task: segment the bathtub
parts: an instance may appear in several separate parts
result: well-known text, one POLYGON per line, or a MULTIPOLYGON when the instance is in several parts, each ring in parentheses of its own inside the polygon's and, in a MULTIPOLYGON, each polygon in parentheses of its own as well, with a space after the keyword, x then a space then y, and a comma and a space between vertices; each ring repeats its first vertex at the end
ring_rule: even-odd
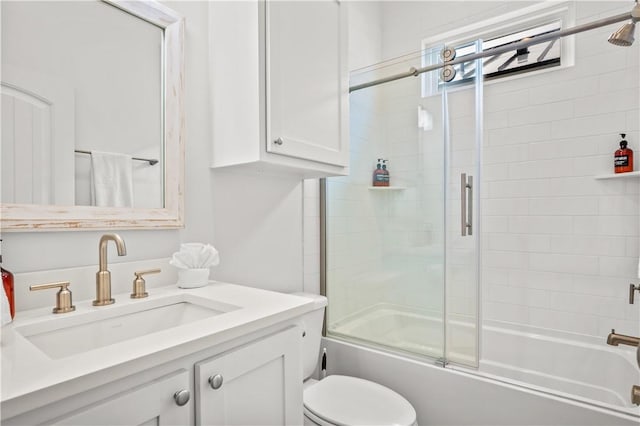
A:
MULTIPOLYGON (((606 346, 603 339, 526 327, 500 322, 484 321, 480 338, 482 348, 477 368, 450 363, 444 370, 479 381, 486 386, 500 386, 515 389, 527 395, 532 395, 574 407, 579 406, 610 417, 599 424, 624 424, 627 420, 640 425, 640 408, 630 404, 630 391, 633 384, 640 384, 640 373, 635 360, 635 351, 630 348, 606 346)), ((377 304, 330 325, 330 337, 338 338, 330 344, 335 347, 343 339, 360 344, 342 347, 340 353, 350 353, 345 348, 374 351, 378 356, 390 356, 397 362, 404 360, 410 364, 433 368, 433 361, 424 357, 442 358, 443 327, 441 318, 414 309, 388 304, 377 304)), ((454 320, 449 326, 456 329, 449 335, 447 358, 468 364, 475 358, 464 341, 475 342, 475 325, 468 322, 454 320)), ((574 424, 588 424, 577 416, 574 424)), ((489 418, 485 424, 493 424, 489 418)), ((542 418, 539 424, 545 424, 542 418)))

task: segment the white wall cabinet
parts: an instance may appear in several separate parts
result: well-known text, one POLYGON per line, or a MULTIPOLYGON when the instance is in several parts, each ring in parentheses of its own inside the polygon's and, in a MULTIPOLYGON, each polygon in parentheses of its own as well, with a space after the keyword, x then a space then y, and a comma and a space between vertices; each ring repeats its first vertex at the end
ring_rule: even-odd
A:
POLYGON ((299 384, 303 381, 300 365, 300 329, 292 328, 275 335, 195 364, 196 390, 196 425, 279 425, 302 424, 302 395, 299 384))
POLYGON ((3 420, 3 425, 46 424, 65 425, 184 425, 281 425, 302 424, 303 418, 301 352, 302 330, 297 326, 290 325, 286 328, 255 336, 241 345, 208 349, 116 382, 104 383, 86 392, 81 392, 55 403, 36 408, 21 415, 3 420), (222 380, 216 390, 210 385, 209 378, 218 375, 222 380), (179 401, 177 392, 182 392, 183 400, 179 401))
POLYGON ((280 1, 210 2, 210 58, 213 141, 212 146, 212 167, 246 167, 262 171, 293 173, 306 178, 348 174, 349 159, 348 112, 347 15, 347 4, 332 0, 322 1, 280 1))

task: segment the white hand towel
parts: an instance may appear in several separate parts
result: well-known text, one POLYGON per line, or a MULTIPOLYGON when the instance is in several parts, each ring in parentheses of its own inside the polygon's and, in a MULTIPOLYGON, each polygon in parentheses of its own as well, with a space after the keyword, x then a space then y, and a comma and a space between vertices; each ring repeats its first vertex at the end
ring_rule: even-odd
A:
POLYGON ((132 157, 124 154, 91 151, 91 195, 92 205, 96 206, 111 207, 133 207, 133 190, 132 167, 132 157))
POLYGON ((3 326, 11 322, 12 320, 10 311, 10 307, 8 299, 6 292, 3 286, 2 294, 1 307, 0 305, 1 315, 1 322, 2 326, 3 326))

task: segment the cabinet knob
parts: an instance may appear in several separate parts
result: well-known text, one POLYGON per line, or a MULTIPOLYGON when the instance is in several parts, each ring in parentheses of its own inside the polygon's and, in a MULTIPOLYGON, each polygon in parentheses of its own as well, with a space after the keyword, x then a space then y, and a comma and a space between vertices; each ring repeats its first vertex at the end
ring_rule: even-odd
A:
POLYGON ((177 391, 173 396, 175 401, 178 406, 183 406, 187 404, 189 402, 190 398, 190 393, 188 390, 184 389, 183 390, 177 391))
POLYGON ((283 145, 284 142, 282 138, 280 137, 273 141, 274 144, 279 145, 283 145))
POLYGON ((223 376, 219 374, 216 374, 216 375, 209 377, 208 381, 212 389, 216 390, 220 388, 222 386, 223 382, 223 376))

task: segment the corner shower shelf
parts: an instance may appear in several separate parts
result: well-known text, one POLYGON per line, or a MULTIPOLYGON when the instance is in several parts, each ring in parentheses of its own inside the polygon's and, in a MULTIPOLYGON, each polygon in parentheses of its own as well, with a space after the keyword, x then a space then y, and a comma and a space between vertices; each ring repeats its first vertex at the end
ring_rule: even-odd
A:
POLYGON ((620 173, 604 174, 595 176, 594 179, 600 180, 611 179, 619 179, 636 177, 636 178, 640 177, 640 171, 633 171, 635 172, 620 173))
POLYGON ((408 189, 406 187, 398 186, 378 187, 371 186, 367 188, 370 190, 377 191, 396 191, 408 189))

